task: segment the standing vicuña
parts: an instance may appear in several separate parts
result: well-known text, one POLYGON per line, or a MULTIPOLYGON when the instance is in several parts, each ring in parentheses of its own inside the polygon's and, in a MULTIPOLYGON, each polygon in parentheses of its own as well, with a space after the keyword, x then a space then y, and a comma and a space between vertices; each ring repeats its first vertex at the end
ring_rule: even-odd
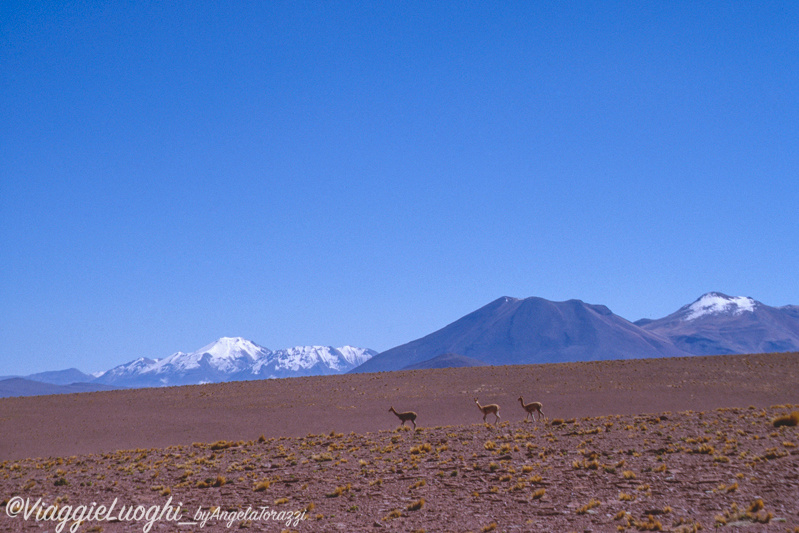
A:
POLYGON ((489 404, 484 406, 480 405, 477 397, 474 400, 480 410, 483 414, 483 419, 485 423, 487 414, 495 414, 495 426, 500 418, 499 411, 500 407, 496 404, 489 404))
POLYGON ((413 411, 403 412, 396 412, 392 405, 389 410, 389 412, 393 412, 401 421, 400 426, 404 426, 406 421, 411 421, 414 429, 416 428, 415 419, 417 418, 417 414, 413 411))
POLYGON ((528 404, 525 404, 521 395, 518 399, 526 413, 525 421, 529 415, 534 421, 536 420, 535 413, 539 413, 539 419, 543 418, 544 414, 542 409, 543 407, 542 403, 538 402, 532 402, 528 404))

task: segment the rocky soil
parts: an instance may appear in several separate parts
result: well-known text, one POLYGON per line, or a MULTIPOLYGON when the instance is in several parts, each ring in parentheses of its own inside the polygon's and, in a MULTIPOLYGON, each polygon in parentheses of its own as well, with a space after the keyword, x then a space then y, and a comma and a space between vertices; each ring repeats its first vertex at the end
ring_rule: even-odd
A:
MULTIPOLYGON (((646 378, 630 383, 633 388, 650 383, 657 390, 679 387, 683 399, 662 396, 661 405, 680 405, 684 398, 694 398, 698 408, 648 410, 649 404, 636 405, 620 392, 623 381, 592 381, 587 378, 572 388, 576 395, 604 407, 616 405, 618 413, 573 416, 561 405, 544 402, 549 420, 530 422, 517 402, 504 401, 498 425, 478 423, 435 424, 423 423, 438 406, 447 414, 448 405, 415 399, 419 428, 400 427, 382 398, 370 398, 375 405, 366 423, 392 429, 295 433, 303 420, 286 421, 287 435, 261 434, 242 440, 232 428, 230 438, 157 446, 9 458, 0 462, 0 531, 56 531, 62 521, 62 531, 228 531, 235 528, 250 531, 550 531, 557 532, 745 530, 799 532, 799 427, 791 425, 790 414, 798 411, 794 356, 781 359, 782 371, 771 361, 748 355, 748 364, 718 358, 712 373, 705 358, 687 358, 686 374, 659 370, 652 363, 612 368, 618 378, 625 367, 631 376, 647 371, 646 378), (734 403, 739 398, 771 399, 776 396, 793 400, 782 404, 734 403), (730 376, 726 397, 708 383, 730 376), (738 366, 750 368, 749 379, 733 387, 738 366), (702 396, 703 389, 713 390, 714 396, 702 396), (708 408, 714 397, 721 406, 708 408)), ((458 373, 458 382, 441 382, 438 393, 463 389, 470 393, 480 384, 483 404, 494 399, 485 393, 504 366, 458 373)), ((44 430, 33 421, 21 434, 31 441, 44 430)), ((471 399, 463 412, 474 422, 483 418, 471 399)), ((542 384, 562 378, 536 369, 542 384)), ((557 366, 557 372, 587 368, 557 366)), ((308 415, 307 427, 315 427, 312 415, 308 415)), ((221 388, 207 388, 222 398, 221 388)), ((66 399, 67 406, 86 401, 66 399)), ((313 396, 306 389, 303 402, 313 396)))
MULTIPOLYGON (((198 509, 212 517, 204 525, 208 531, 224 530, 229 519, 235 527, 261 531, 686 531, 709 530, 719 526, 749 526, 748 531, 799 531, 799 427, 775 427, 772 420, 788 414, 799 406, 776 406, 769 408, 724 408, 712 411, 593 417, 543 422, 503 422, 496 426, 479 424, 384 431, 362 434, 336 433, 243 441, 222 441, 156 449, 142 449, 56 458, 7 461, 0 466, 4 504, 0 527, 7 531, 26 531, 58 524, 8 516, 19 497, 67 507, 93 504, 138 506, 173 505, 184 522, 199 519, 198 509), (232 513, 249 509, 283 512, 282 519, 245 516, 232 513)), ((79 527, 85 531, 143 531, 146 519, 117 522, 88 521, 79 527)), ((163 519, 152 523, 152 531, 196 531, 204 528, 163 519)))

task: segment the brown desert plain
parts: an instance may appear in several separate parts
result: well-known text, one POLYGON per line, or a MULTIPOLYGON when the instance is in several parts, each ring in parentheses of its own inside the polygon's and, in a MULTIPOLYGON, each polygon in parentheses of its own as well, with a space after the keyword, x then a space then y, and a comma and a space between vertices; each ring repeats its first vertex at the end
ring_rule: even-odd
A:
POLYGON ((781 353, 408 371, 0 399, 0 531, 181 532, 242 530, 251 531, 603 532, 608 531, 799 531, 799 353, 781 353), (497 425, 484 423, 474 399, 501 406, 497 425), (543 403, 546 420, 529 421, 518 397, 543 403), (390 409, 417 412, 416 427, 401 427, 390 409))

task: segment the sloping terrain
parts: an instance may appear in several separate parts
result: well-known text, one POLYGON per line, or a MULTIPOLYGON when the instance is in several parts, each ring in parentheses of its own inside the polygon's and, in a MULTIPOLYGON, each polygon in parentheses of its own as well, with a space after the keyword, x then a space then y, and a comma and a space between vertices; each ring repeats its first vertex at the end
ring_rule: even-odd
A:
POLYGON ((0 531, 54 530, 57 522, 36 519, 35 509, 25 519, 24 506, 39 503, 54 516, 104 507, 104 513, 79 524, 69 521, 61 530, 126 532, 143 531, 155 506, 161 512, 149 531, 246 530, 289 531, 698 531, 728 525, 755 531, 793 531, 799 527, 799 428, 773 422, 799 410, 799 353, 784 353, 496 367, 479 367, 272 380, 22 398, 0 399, 0 531), (496 425, 483 425, 473 397, 500 404, 501 421, 496 425), (398 419, 387 411, 389 405, 418 412, 418 430, 397 429, 398 419), (549 419, 530 423, 516 398, 542 401, 549 419))
POLYGON ((355 369, 352 373, 396 370, 431 359, 444 353, 456 353, 494 365, 513 364, 534 364, 554 362, 664 357, 688 355, 683 351, 678 349, 667 339, 654 332, 649 332, 614 314, 605 306, 587 304, 578 300, 554 302, 539 298, 518 299, 503 297, 424 337, 380 353, 355 369))
POLYGON ((631 414, 799 403, 799 353, 668 358, 537 365, 474 367, 312 377, 17 398, 0 398, 0 461, 35 456, 62 456, 134 448, 147 448, 221 440, 251 440, 263 434, 267 437, 302 436, 309 433, 350 432, 366 433, 394 427, 397 419, 386 410, 392 405, 399 411, 417 411, 417 424, 424 427, 474 423, 482 418, 473 400, 477 396, 482 404, 499 403, 502 420, 521 419, 524 414, 516 398, 543 402, 546 415, 557 418, 631 414))
POLYGON ((117 387, 101 384, 80 382, 64 385, 60 385, 31 380, 23 378, 16 377, 0 380, 0 398, 8 397, 46 395, 80 393, 84 392, 105 391, 119 389, 117 387))
POLYGON ((670 531, 686 533, 726 526, 754 531, 795 531, 799 526, 799 427, 774 427, 774 419, 785 419, 798 405, 770 406, 558 419, 533 423, 515 418, 497 425, 470 424, 384 430, 376 432, 308 434, 303 437, 204 442, 158 449, 135 449, 98 454, 6 461, 0 464, 1 530, 23 531, 64 522, 64 530, 74 525, 72 508, 104 506, 113 510, 79 525, 82 531, 138 532, 151 525, 153 531, 237 530, 296 531, 670 531), (43 508, 58 504, 59 521, 36 521, 34 513, 25 518, 24 505, 39 501, 43 508))
POLYGON ((479 366, 486 366, 486 363, 473 358, 463 356, 456 354, 446 353, 428 360, 406 366, 403 370, 427 369, 442 368, 453 368, 479 366))
POLYGON ((799 306, 771 307, 750 298, 729 296, 719 293, 708 293, 694 302, 667 316, 657 320, 645 320, 635 322, 643 329, 667 338, 678 348, 691 354, 704 355, 742 353, 760 353, 796 350, 799 345, 799 306))
POLYGON ((93 376, 86 374, 75 368, 71 368, 59 371, 50 371, 37 373, 24 376, 25 379, 58 385, 67 385, 75 383, 85 383, 92 380, 93 376))

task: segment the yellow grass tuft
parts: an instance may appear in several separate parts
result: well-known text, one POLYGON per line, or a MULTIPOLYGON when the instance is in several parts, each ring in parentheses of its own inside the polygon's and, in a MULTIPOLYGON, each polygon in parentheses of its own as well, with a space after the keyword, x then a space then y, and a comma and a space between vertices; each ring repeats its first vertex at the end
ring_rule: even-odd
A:
POLYGON ((589 510, 602 504, 601 503, 600 501, 595 499, 591 499, 588 504, 585 505, 579 508, 576 512, 578 514, 585 514, 589 512, 589 510))
POLYGON ((413 454, 418 454, 430 452, 432 450, 432 446, 428 443, 426 443, 416 446, 410 448, 410 453, 413 454))
POLYGON ((417 489, 418 488, 426 485, 426 480, 424 479, 420 479, 417 481, 409 487, 409 490, 417 489))
POLYGON ((351 491, 351 484, 349 483, 344 486, 338 486, 330 493, 326 494, 326 497, 331 498, 338 497, 344 493, 351 491))
POLYGON ((753 513, 755 513, 763 509, 764 509, 765 505, 762 499, 758 498, 751 503, 748 509, 748 512, 753 513))
POLYGON ((410 504, 405 508, 409 511, 416 511, 420 509, 424 506, 425 502, 424 498, 422 498, 410 504))
POLYGON ((265 480, 256 484, 253 489, 254 492, 262 492, 269 488, 271 484, 271 482, 267 480, 265 480))
POLYGON ((386 521, 401 517, 403 513, 398 509, 394 509, 396 510, 393 510, 386 516, 381 520, 386 521))
POLYGON ((634 521, 633 525, 640 531, 663 531, 663 527, 660 521, 655 519, 650 513, 645 522, 641 521, 634 521))
POLYGON ((225 449, 239 445, 237 442, 221 440, 211 444, 210 449, 213 450, 220 450, 225 449))

